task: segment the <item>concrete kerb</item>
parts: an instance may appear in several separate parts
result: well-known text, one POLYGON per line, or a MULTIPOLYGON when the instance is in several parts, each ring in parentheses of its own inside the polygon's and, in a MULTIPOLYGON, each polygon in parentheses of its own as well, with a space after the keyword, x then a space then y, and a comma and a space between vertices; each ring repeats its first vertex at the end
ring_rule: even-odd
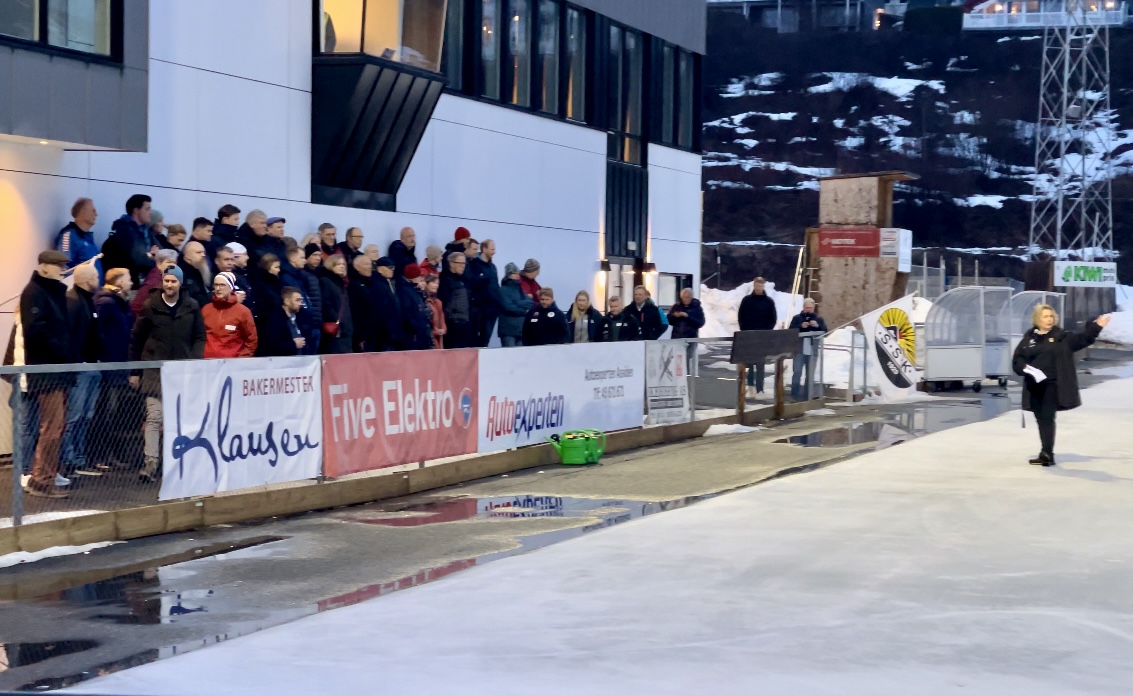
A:
MULTIPOLYGON (((444 463, 405 472, 295 487, 260 490, 199 499, 175 501, 0 529, 0 555, 21 551, 34 552, 56 546, 76 546, 105 541, 122 541, 194 529, 219 524, 228 524, 388 500, 518 471, 558 464, 557 456, 549 445, 538 445, 444 463)), ((739 424, 740 418, 734 415, 694 422, 614 432, 608 435, 607 452, 611 454, 699 438, 712 426, 739 424)), ((807 410, 825 407, 825 399, 786 405, 785 417, 789 419, 804 416, 807 410)), ((774 414, 773 406, 744 412, 742 425, 753 425, 771 420, 774 414)))

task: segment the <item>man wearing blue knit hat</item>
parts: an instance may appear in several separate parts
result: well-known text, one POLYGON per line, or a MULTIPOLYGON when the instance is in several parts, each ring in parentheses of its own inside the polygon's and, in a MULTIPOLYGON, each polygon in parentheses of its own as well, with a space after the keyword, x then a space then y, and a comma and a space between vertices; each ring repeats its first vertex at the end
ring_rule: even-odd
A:
MULTIPOLYGON (((135 322, 131 339, 130 361, 165 361, 203 358, 206 340, 206 332, 200 306, 197 301, 180 292, 184 277, 182 270, 174 264, 163 271, 161 293, 154 293, 145 303, 135 322)), ((144 451, 145 463, 140 475, 144 482, 156 483, 161 461, 161 431, 163 420, 160 369, 145 369, 129 378, 131 386, 140 390, 146 401, 146 419, 144 431, 144 451)))

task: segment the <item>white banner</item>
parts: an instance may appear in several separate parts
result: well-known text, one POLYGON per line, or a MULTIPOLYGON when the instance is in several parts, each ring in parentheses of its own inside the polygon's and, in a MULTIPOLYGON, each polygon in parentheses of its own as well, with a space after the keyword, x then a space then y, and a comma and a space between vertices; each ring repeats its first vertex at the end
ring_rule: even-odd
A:
POLYGON ((881 375, 877 380, 880 386, 882 399, 886 401, 895 400, 914 395, 919 377, 916 366, 916 343, 915 328, 911 319, 913 304, 913 296, 909 295, 862 317, 861 321, 869 355, 870 371, 879 370, 881 375))
POLYGON ((1116 263, 1110 262, 1090 262, 1056 261, 1054 265, 1054 285, 1058 287, 1103 287, 1107 288, 1116 287, 1117 283, 1116 263))
POLYGON ((644 343, 625 342, 481 350, 479 356, 479 452, 490 452, 545 442, 550 435, 578 429, 615 430, 641 427, 644 413, 644 343))
POLYGON ((322 460, 321 366, 318 357, 277 358, 166 362, 161 371, 164 416, 163 473, 160 500, 170 500, 275 483, 317 478, 322 460))
POLYGON ((686 343, 678 341, 646 342, 646 392, 647 424, 667 424, 688 422, 690 418, 686 343))

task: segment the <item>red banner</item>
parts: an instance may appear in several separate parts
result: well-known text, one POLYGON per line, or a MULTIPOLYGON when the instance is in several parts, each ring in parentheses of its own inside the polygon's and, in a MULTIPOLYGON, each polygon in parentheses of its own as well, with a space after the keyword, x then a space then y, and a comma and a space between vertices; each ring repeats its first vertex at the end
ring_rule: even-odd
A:
POLYGON ((819 228, 819 257, 865 257, 876 258, 880 256, 881 247, 880 230, 875 227, 838 227, 834 228, 819 228))
POLYGON ((329 477, 477 452, 478 350, 447 350, 331 356, 324 357, 322 378, 325 475, 329 477))

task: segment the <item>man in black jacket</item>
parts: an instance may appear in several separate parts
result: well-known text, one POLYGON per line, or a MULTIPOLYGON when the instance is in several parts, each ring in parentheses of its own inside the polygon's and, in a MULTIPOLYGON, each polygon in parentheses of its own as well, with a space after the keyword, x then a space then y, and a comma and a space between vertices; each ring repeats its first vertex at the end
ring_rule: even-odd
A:
POLYGON ((346 288, 350 311, 354 324, 352 351, 356 353, 379 351, 380 335, 379 319, 374 305, 373 274, 373 264, 364 256, 356 256, 348 270, 348 284, 346 288))
MULTIPOLYGON (((138 316, 133 328, 130 350, 130 361, 165 361, 203 358, 206 339, 205 327, 200 307, 196 301, 180 292, 184 276, 179 266, 170 266, 163 272, 161 292, 152 292, 138 316)), ((144 447, 145 463, 140 475, 143 481, 155 482, 161 461, 161 436, 163 417, 160 369, 144 369, 141 376, 133 375, 128 379, 131 386, 140 390, 145 397, 146 407, 146 419, 144 433, 144 447)))
POLYGON ((375 274, 372 290, 376 315, 378 320, 380 333, 376 350, 382 352, 399 350, 405 342, 405 336, 402 305, 394 276, 395 262, 388 257, 380 257, 374 264, 375 274))
MULTIPOLYGON (((806 376, 806 390, 809 395, 812 378, 813 355, 815 348, 814 338, 809 337, 803 337, 800 342, 799 352, 794 356, 791 398, 797 400, 804 396, 801 382, 804 369, 806 376)), ((803 311, 792 319, 789 328, 797 330, 801 333, 827 332, 826 322, 816 313, 816 301, 810 298, 805 298, 803 305, 803 311)))
POLYGON ((388 256, 395 262, 394 276, 399 278, 403 276, 405 267, 417 263, 415 252, 416 246, 416 234, 414 228, 406 227, 401 230, 399 239, 391 243, 388 256))
MULTIPOLYGON (((764 278, 758 277, 754 279, 752 292, 742 300, 738 313, 738 322, 740 331, 765 330, 774 330, 777 320, 777 313, 774 300, 765 294, 766 282, 764 278)), ((760 363, 754 366, 749 366, 747 373, 748 396, 764 393, 765 377, 765 363, 760 363)))
POLYGON ((680 293, 679 303, 670 308, 669 316, 669 322, 673 329, 672 339, 697 338, 700 330, 704 325, 706 320, 700 301, 693 297, 693 292, 691 288, 683 288, 680 293))
POLYGON ((404 323, 402 348, 408 350, 425 350, 433 348, 432 328, 432 312, 427 302, 424 292, 424 278, 417 263, 406 265, 401 277, 396 278, 398 298, 401 304, 401 310, 404 323))
POLYGON ((190 241, 185 246, 178 264, 184 274, 183 293, 197 301, 202 308, 211 302, 211 293, 209 289, 212 279, 207 259, 204 245, 197 241, 190 241))
MULTIPOLYGON (((92 465, 88 466, 88 450, 87 435, 99 393, 101 381, 101 372, 91 371, 74 374, 74 384, 67 398, 65 431, 63 437, 61 468, 64 478, 76 474, 86 476, 98 476, 102 474, 92 465)), ((94 294, 99 288, 98 272, 89 263, 76 268, 73 277, 74 286, 67 294, 67 305, 74 349, 75 362, 94 364, 99 362, 100 348, 100 335, 94 298, 94 294)))
POLYGON ((467 262, 463 251, 454 251, 444 258, 446 269, 442 272, 437 296, 442 302, 447 332, 444 337, 444 348, 465 348, 473 346, 474 332, 472 321, 471 294, 463 278, 467 262))
MULTIPOLYGON (((66 295, 68 290, 60 279, 69 259, 61 252, 50 250, 39 255, 37 268, 20 297, 20 320, 23 332, 25 363, 29 365, 66 364, 73 361, 74 353, 66 295)), ((67 374, 27 375, 27 395, 35 401, 31 408, 38 411, 39 431, 30 478, 26 488, 30 495, 48 498, 65 498, 69 496, 56 486, 65 420, 66 393, 72 381, 67 374)), ((32 438, 20 438, 26 443, 32 438)), ((19 389, 18 382, 12 388, 19 389)))
POLYGON ((487 239, 481 244, 478 256, 469 259, 468 268, 477 277, 478 287, 474 295, 477 323, 477 346, 487 347, 495 331, 495 326, 502 310, 502 302, 500 281, 498 269, 493 261, 495 254, 496 246, 493 240, 487 239))
POLYGON ((213 226, 211 241, 206 245, 206 251, 210 259, 215 259, 218 251, 225 246, 236 241, 241 210, 234 205, 226 204, 218 210, 217 218, 213 226))
POLYGON ((151 197, 141 194, 135 194, 126 201, 126 214, 113 223, 112 231, 102 248, 104 268, 122 267, 130 269, 135 287, 140 287, 150 270, 155 267, 154 255, 158 249, 157 241, 149 227, 152 212, 151 197))
MULTIPOLYGON (((102 374, 97 412, 99 416, 102 435, 91 442, 90 457, 98 468, 123 467, 130 458, 130 452, 140 434, 138 426, 144 419, 144 408, 136 393, 127 384, 128 373, 124 371, 109 371, 102 374)), ((128 299, 133 286, 128 269, 107 269, 105 286, 95 295, 94 301, 99 331, 99 348, 98 363, 120 363, 129 361, 129 349, 134 318, 128 299)))
POLYGON ((300 329, 297 318, 303 307, 303 295, 299 289, 291 286, 286 286, 281 290, 282 303, 277 312, 275 308, 266 311, 266 315, 258 327, 258 341, 257 356, 274 357, 294 356, 304 352, 308 342, 300 329))
POLYGON ((662 323, 660 310, 652 300, 647 289, 643 286, 637 286, 633 292, 634 304, 626 310, 633 315, 640 325, 643 340, 658 340, 666 329, 662 323))
POLYGON ((609 309, 602 330, 601 341, 606 342, 633 341, 641 340, 641 326, 633 315, 623 310, 622 299, 618 296, 611 296, 608 302, 609 309))
POLYGON ((571 338, 566 314, 555 305, 553 289, 544 286, 539 293, 540 304, 530 310, 525 320, 523 332, 523 346, 556 345, 569 343, 571 338))

